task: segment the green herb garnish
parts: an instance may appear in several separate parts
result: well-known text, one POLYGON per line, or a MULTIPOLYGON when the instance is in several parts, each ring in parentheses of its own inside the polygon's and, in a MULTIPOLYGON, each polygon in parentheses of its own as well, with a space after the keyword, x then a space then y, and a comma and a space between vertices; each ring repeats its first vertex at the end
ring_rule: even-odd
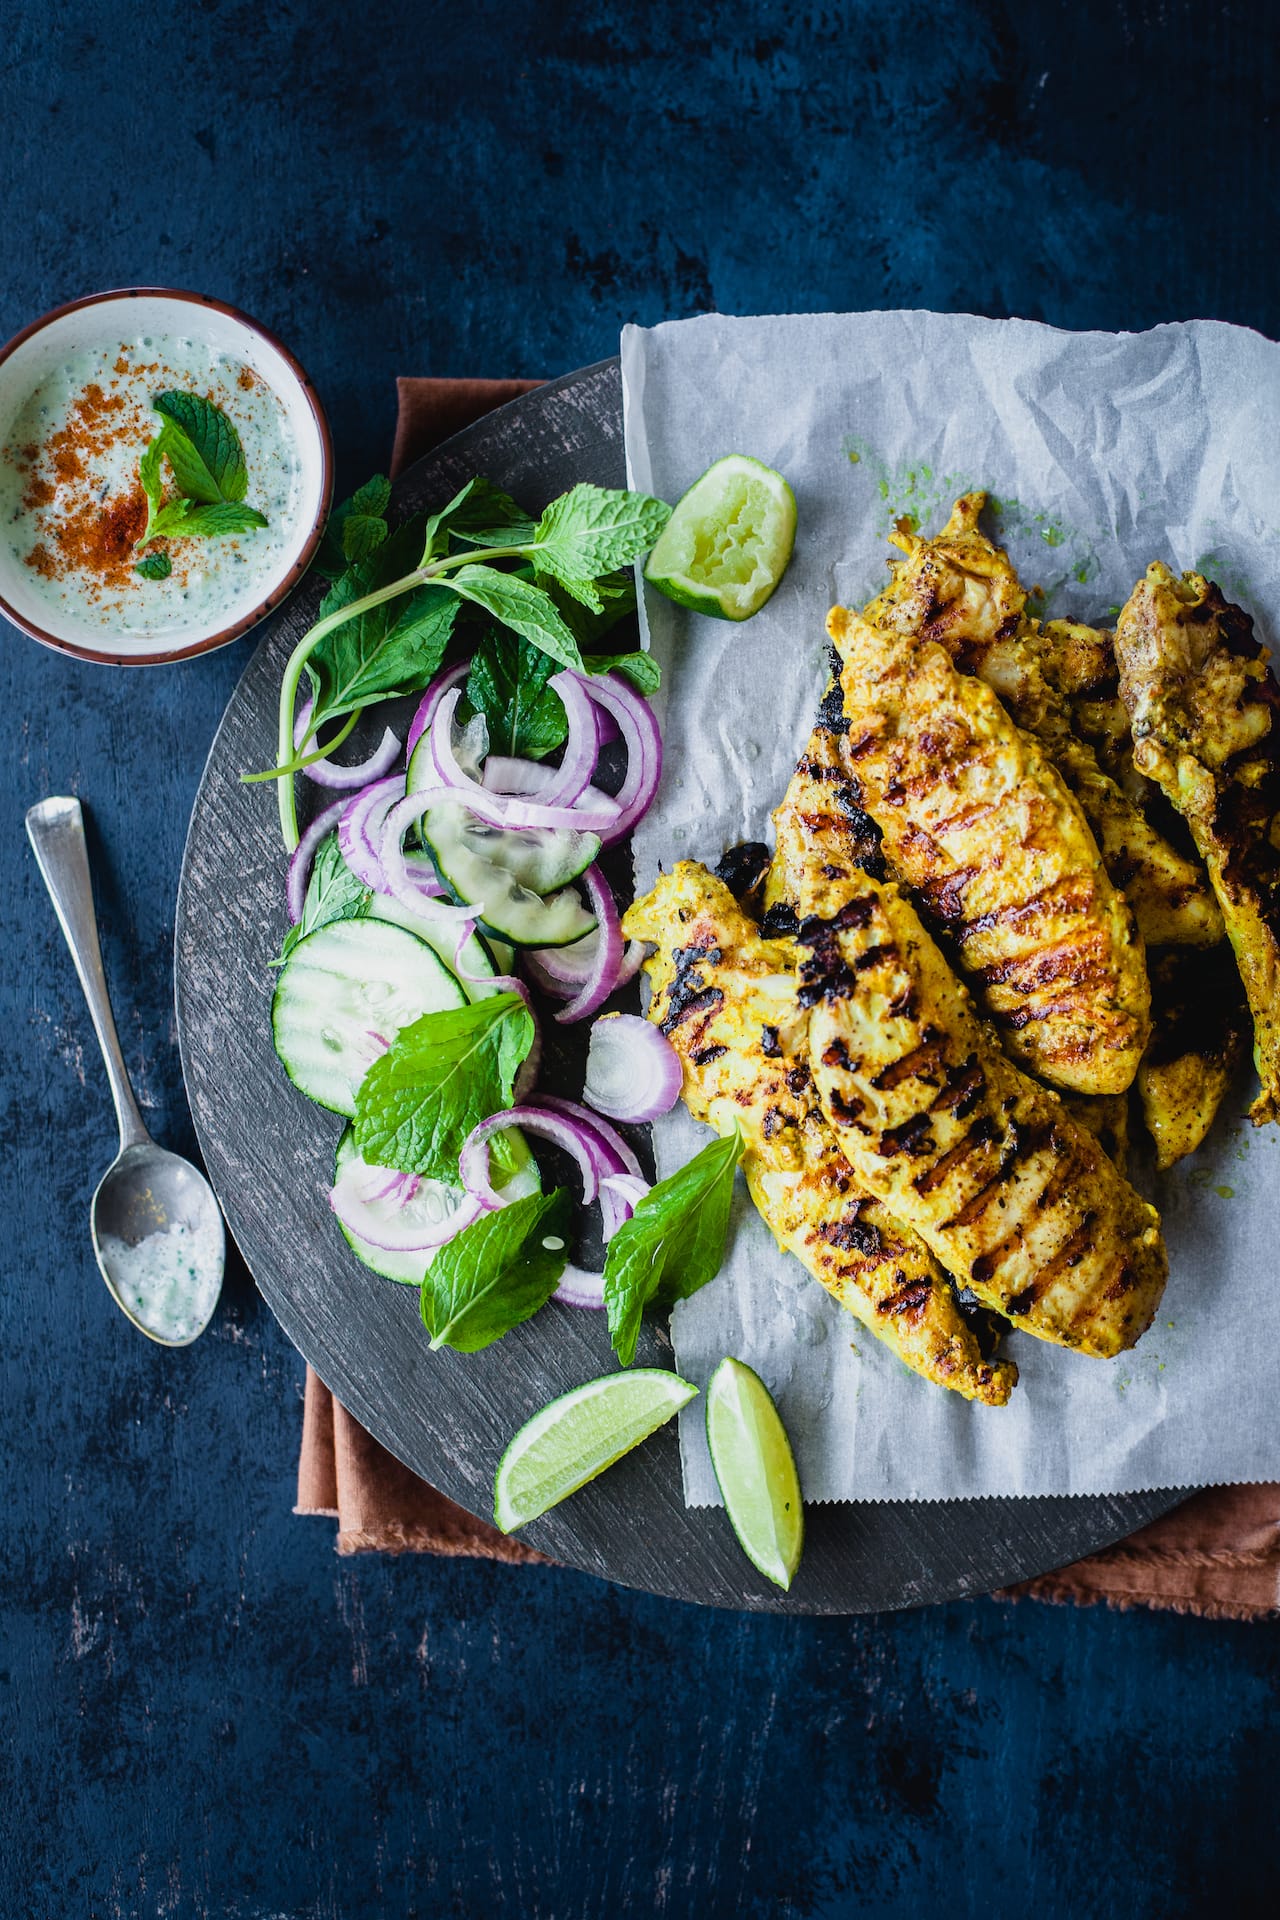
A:
POLYGON ((442 661, 460 601, 478 606, 559 666, 587 672, 578 637, 584 622, 601 631, 625 610, 632 588, 619 573, 651 547, 669 518, 670 508, 650 496, 580 484, 552 503, 535 524, 512 499, 483 479, 470 481, 443 510, 383 538, 380 531, 385 482, 375 482, 346 504, 326 548, 325 570, 334 566, 338 548, 350 563, 326 596, 318 621, 296 646, 284 670, 280 696, 277 766, 265 777, 276 777, 282 830, 289 851, 298 844, 292 741, 293 718, 301 676, 307 671, 314 691, 312 728, 374 700, 422 687, 442 661), (353 549, 360 559, 347 554, 348 527, 353 549))
POLYGON ((622 1365, 629 1366, 634 1359, 643 1310, 650 1304, 670 1304, 689 1296, 713 1279, 723 1261, 735 1172, 746 1146, 736 1125, 732 1134, 712 1142, 676 1174, 652 1187, 608 1244, 604 1270, 604 1296, 611 1342, 622 1365))
MULTIPOLYGON (((241 443, 235 426, 222 409, 202 396, 174 390, 155 395, 152 405, 163 421, 160 431, 141 456, 138 475, 148 502, 148 521, 137 545, 140 549, 159 537, 217 537, 254 530, 269 524, 261 512, 244 504, 249 479, 241 443), (179 491, 176 497, 165 503, 162 463, 167 460, 179 491)), ((166 558, 165 571, 148 570, 145 562, 136 569, 150 579, 164 578, 171 569, 166 556, 148 556, 148 562, 166 558)))
POLYGON ((490 753, 514 757, 542 758, 563 744, 568 730, 565 709, 556 692, 546 684, 558 664, 550 656, 523 637, 510 638, 493 629, 482 637, 472 660, 465 691, 469 707, 485 716, 490 753))
POLYGON ((534 1194, 481 1217, 436 1252, 421 1285, 420 1311, 432 1348, 447 1347, 471 1353, 488 1346, 538 1311, 554 1294, 568 1258, 571 1211, 568 1195, 561 1189, 546 1195, 534 1194))
POLYGON ((428 1014, 401 1030, 388 1050, 371 1064, 357 1091, 354 1124, 356 1148, 367 1163, 457 1183, 459 1154, 470 1133, 479 1122, 512 1105, 514 1076, 530 1051, 534 1036, 534 1019, 518 995, 503 992, 459 1009, 428 1014))
POLYGON ((141 576, 149 580, 159 580, 169 577, 172 571, 172 564, 168 552, 158 552, 146 556, 136 564, 134 570, 141 576))
POLYGON ((352 872, 341 855, 336 829, 321 842, 313 864, 299 922, 287 929, 279 955, 273 966, 282 966, 301 939, 334 921, 362 917, 367 911, 371 893, 352 872))

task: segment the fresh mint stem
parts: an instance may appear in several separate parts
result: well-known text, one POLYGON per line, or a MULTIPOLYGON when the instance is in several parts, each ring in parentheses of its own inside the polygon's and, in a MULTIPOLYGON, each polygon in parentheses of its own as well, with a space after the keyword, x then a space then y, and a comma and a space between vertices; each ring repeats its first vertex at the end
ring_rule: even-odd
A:
POLYGON ((326 758, 345 742, 354 729, 361 716, 363 709, 357 708, 348 716, 339 731, 328 743, 301 757, 293 757, 285 764, 254 773, 241 774, 241 783, 249 784, 273 780, 283 780, 326 758))

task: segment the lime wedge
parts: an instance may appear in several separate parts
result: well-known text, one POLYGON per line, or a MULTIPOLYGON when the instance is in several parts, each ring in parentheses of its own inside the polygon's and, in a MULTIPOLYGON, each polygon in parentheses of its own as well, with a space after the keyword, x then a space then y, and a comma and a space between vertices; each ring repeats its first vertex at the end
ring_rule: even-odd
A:
POLYGON ((698 1389, 676 1375, 661 1369, 638 1369, 593 1380, 552 1401, 521 1428, 504 1453, 495 1478, 494 1521, 504 1533, 533 1520, 588 1483, 661 1426, 698 1393, 698 1389))
POLYGON ((706 1427, 712 1462, 730 1520, 745 1553, 762 1574, 782 1588, 788 1590, 801 1558, 804 1528, 802 1496, 791 1446, 773 1399, 760 1377, 743 1362, 729 1356, 718 1365, 707 1390, 706 1427))
POLYGON ((715 462, 680 499, 646 563, 644 578, 676 603, 709 616, 741 622, 756 613, 774 592, 791 558, 796 528, 796 505, 793 491, 782 475, 748 455, 729 455, 715 462))

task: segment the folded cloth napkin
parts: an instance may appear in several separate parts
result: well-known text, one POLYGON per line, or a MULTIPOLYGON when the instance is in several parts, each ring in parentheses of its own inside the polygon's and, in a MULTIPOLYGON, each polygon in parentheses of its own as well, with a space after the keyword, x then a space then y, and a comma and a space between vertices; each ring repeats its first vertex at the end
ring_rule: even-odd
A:
MULTIPOLYGON (((1259 1619, 1280 1608, 1280 1484, 1205 1489, 1133 1537, 1081 1562, 1002 1591, 1002 1597, 1159 1608, 1229 1619, 1259 1619)), ((467 1513, 407 1468, 362 1428, 308 1367, 296 1512, 338 1518, 337 1551, 419 1551, 521 1562, 541 1561, 545 1557, 467 1513)), ((537 380, 399 379, 399 409, 392 475, 488 411, 538 386, 537 380)))

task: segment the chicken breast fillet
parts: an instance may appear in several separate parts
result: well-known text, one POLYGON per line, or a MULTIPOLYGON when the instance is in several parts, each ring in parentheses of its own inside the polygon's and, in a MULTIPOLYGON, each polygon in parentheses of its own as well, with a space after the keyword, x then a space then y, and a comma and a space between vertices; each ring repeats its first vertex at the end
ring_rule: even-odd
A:
POLYGON ((1152 958, 1154 1035, 1137 1073, 1137 1087, 1147 1128, 1155 1142, 1158 1168, 1166 1169, 1196 1150, 1203 1142, 1247 1052, 1248 1020, 1230 947, 1226 943, 1207 952, 1173 948, 1152 958))
POLYGON ((726 1133, 736 1120, 748 1146, 742 1163, 754 1202, 779 1243, 913 1371, 966 1397, 995 1406, 1006 1403, 1017 1376, 1012 1362, 988 1357, 994 1331, 984 1316, 963 1313, 951 1284, 924 1243, 859 1186, 818 1106, 805 1054, 807 1015, 799 1005, 795 941, 765 939, 723 882, 693 863, 681 862, 628 911, 624 924, 628 937, 654 942, 657 949, 646 964, 653 992, 648 1016, 666 1032, 684 1063, 684 1099, 693 1115, 726 1133))
POLYGON ((873 624, 847 609, 835 608, 827 626, 842 659, 841 683, 848 730, 840 750, 860 804, 880 828, 890 866, 919 894, 927 912, 952 937, 961 964, 1017 1059, 1053 1085, 1093 1094, 1121 1092, 1131 1083, 1149 1034, 1149 993, 1142 944, 1126 901, 1109 879, 1080 807, 1038 743, 1017 727, 989 687, 958 670, 942 643, 873 624))
POLYGON ((912 907, 896 888, 860 874, 828 881, 815 898, 801 902, 801 1003, 810 1005, 809 1058, 819 1101, 858 1180, 925 1241, 945 1268, 989 1305, 1040 1338, 1105 1358, 1133 1345, 1150 1323, 1168 1274, 1158 1214, 1124 1180, 1093 1137, 1072 1120, 1059 1097, 1017 1070, 981 1024, 971 1002, 912 907))
POLYGON ((1268 654, 1255 638, 1252 619, 1200 574, 1175 575, 1162 562, 1154 562, 1134 590, 1116 622, 1115 647, 1122 696, 1130 717, 1136 767, 1160 787, 1186 820, 1217 894, 1254 1023, 1254 1060, 1263 1086, 1251 1112, 1256 1125, 1280 1118, 1280 725, 1280 690, 1267 666, 1268 654))
POLYGON ((1109 879, 1124 892, 1146 944, 1212 945, 1224 938, 1222 920, 1205 873, 1167 840, 1147 818, 1137 800, 1101 765, 1095 748, 1076 731, 1068 692, 1102 667, 1106 635, 1062 621, 1050 632, 1025 616, 1025 595, 1008 555, 988 539, 978 525, 986 494, 974 491, 958 499, 942 532, 933 540, 900 534, 891 537, 907 556, 894 570, 895 580, 867 612, 878 624, 941 641, 960 670, 974 674, 996 693, 1017 725, 1040 743, 1077 801, 1096 839, 1109 879))

